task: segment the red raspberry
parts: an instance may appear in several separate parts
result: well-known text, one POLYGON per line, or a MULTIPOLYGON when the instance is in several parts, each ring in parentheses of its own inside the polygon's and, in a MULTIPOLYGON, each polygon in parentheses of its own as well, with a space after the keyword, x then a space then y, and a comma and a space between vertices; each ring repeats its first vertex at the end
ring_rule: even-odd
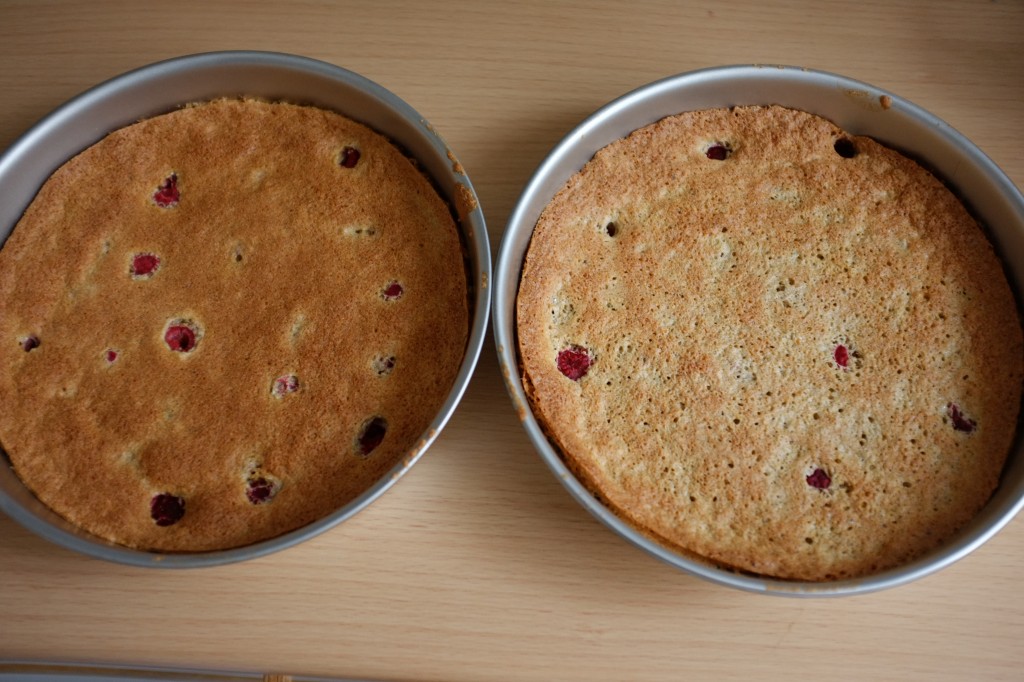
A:
POLYGON ((132 262, 130 268, 130 273, 133 278, 139 279, 152 277, 157 270, 160 264, 160 258, 151 253, 140 253, 133 256, 132 262))
POLYGON ((836 346, 834 353, 834 360, 838 366, 844 369, 848 368, 849 358, 849 352, 846 346, 842 344, 836 346))
POLYGON ((196 332, 190 327, 183 324, 169 326, 164 335, 164 339, 170 349, 177 352, 191 352, 194 348, 196 344, 196 332))
POLYGON ((815 488, 823 490, 829 488, 831 482, 831 478, 822 468, 816 468, 810 475, 806 476, 806 480, 807 484, 815 488))
POLYGON ((263 477, 252 478, 247 482, 246 495, 250 502, 255 505, 262 504, 268 502, 277 494, 279 487, 276 483, 263 477))
POLYGON ((976 428, 977 424, 975 420, 969 418, 963 413, 958 405, 954 403, 949 403, 947 407, 947 412, 953 426, 954 430, 969 433, 973 432, 976 428))
POLYGON ((376 416, 366 422, 358 439, 359 451, 361 455, 367 456, 381 444, 386 434, 387 428, 387 421, 380 416, 376 416))
POLYGON ((359 150, 351 146, 347 146, 342 150, 338 164, 345 168, 350 169, 355 167, 360 159, 361 155, 359 150))
POLYGON ((706 155, 708 159, 717 160, 721 161, 726 159, 730 153, 729 147, 724 144, 719 142, 712 145, 706 151, 706 155))
POLYGON ((280 398, 288 394, 296 392, 299 387, 299 383, 298 378, 294 375, 285 375, 275 379, 272 388, 272 394, 276 397, 280 398))
POLYGON ((171 208, 177 205, 180 199, 180 192, 177 185, 178 179, 176 173, 171 173, 159 187, 153 195, 153 201, 159 206, 163 208, 171 208))
POLYGON ((587 349, 577 345, 574 345, 559 352, 557 358, 556 363, 559 371, 565 376, 574 381, 577 381, 586 375, 593 361, 587 349))
POLYGON ((152 498, 150 505, 151 516, 158 526, 169 526, 174 524, 181 520, 185 513, 185 499, 168 493, 160 493, 152 498))
POLYGON ((402 285, 396 281, 392 281, 384 288, 381 295, 385 300, 389 301, 396 300, 402 296, 404 292, 402 285))

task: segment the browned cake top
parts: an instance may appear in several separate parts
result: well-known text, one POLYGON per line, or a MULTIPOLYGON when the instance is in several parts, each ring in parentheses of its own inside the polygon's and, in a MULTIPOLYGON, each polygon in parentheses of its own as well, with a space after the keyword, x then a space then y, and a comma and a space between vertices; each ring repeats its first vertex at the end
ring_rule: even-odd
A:
POLYGON ((775 106, 691 112, 660 121, 602 149, 554 198, 537 223, 522 276, 517 315, 523 378, 536 413, 574 471, 616 511, 644 531, 681 550, 745 571, 786 578, 820 580, 863 575, 908 561, 947 539, 980 509, 995 488, 1016 427, 1022 380, 1022 336, 1015 303, 999 262, 981 230, 951 193, 919 165, 866 137, 852 137, 820 117, 775 106))
POLYGON ((0 253, 0 440, 22 480, 53 510, 92 533, 129 546, 167 550, 205 550, 238 546, 278 535, 322 517, 360 494, 413 448, 453 385, 469 332, 467 286, 459 236, 449 210, 416 166, 383 137, 341 115, 310 107, 224 99, 187 108, 118 130, 65 164, 46 182, 0 253))

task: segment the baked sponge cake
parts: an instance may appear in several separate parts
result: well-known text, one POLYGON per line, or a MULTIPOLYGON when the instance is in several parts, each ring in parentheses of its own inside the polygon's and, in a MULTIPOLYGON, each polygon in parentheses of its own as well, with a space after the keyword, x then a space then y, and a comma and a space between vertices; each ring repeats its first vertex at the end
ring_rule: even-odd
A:
POLYGON ((536 225, 521 277, 516 311, 523 380, 537 417, 568 464, 596 495, 640 530, 688 555, 751 574, 814 581, 861 576, 902 564, 941 544, 973 517, 991 496, 1014 438, 1022 388, 1022 336, 1017 308, 999 260, 981 229, 951 192, 918 164, 869 138, 851 136, 820 116, 773 106, 697 111, 664 119, 604 148, 552 199, 536 225))
POLYGON ((468 292, 460 237, 452 213, 414 163, 380 135, 335 113, 312 107, 247 100, 222 100, 183 108, 118 130, 69 161, 47 180, 0 252, 0 441, 18 475, 41 500, 71 522, 96 535, 130 547, 167 551, 202 551, 240 546, 276 536, 323 517, 356 497, 416 448, 455 380, 468 335, 468 292))

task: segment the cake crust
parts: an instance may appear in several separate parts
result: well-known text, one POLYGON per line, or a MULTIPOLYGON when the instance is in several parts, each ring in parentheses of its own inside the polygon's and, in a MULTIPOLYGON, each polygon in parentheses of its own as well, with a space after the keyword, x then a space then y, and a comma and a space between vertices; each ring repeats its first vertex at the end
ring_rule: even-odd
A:
POLYGON ((461 243, 452 213, 415 164, 378 133, 343 116, 318 108, 250 100, 221 100, 187 107, 116 131, 66 163, 45 183, 0 252, 0 441, 20 478, 53 510, 90 533, 130 547, 168 551, 202 551, 240 546, 270 538, 317 520, 360 495, 414 448, 453 385, 468 337, 468 292, 461 243))
POLYGON ((991 497, 1014 436, 1020 402, 1024 357, 1017 307, 999 261, 981 229, 948 189, 912 160, 868 138, 852 136, 818 116, 774 106, 688 112, 661 120, 603 148, 552 200, 538 221, 525 259, 517 302, 517 329, 523 381, 537 418, 570 467, 594 493, 636 528, 677 549, 741 571, 789 579, 825 580, 862 576, 911 561, 954 535, 991 497))

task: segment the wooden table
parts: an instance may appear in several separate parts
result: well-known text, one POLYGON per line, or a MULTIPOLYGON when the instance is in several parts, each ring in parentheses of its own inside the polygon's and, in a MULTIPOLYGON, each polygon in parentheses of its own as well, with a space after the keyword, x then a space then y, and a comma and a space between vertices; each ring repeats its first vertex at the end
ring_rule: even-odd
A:
MULTIPOLYGON (((489 339, 475 378, 449 426, 413 471, 365 512, 313 541, 266 558, 228 567, 173 572, 120 567, 54 547, 0 516, 0 658, 74 660, 411 680, 780 679, 1020 679, 1024 674, 1024 593, 1019 566, 1024 557, 1024 519, 1018 519, 969 558, 925 580, 881 593, 848 599, 794 600, 747 594, 704 582, 661 564, 613 535, 578 506, 535 454, 509 403, 489 339)), ((979 145, 1021 187, 1024 182, 1024 6, 1016 0, 981 2, 863 0, 855 6, 840 2, 478 2, 292 3, 128 2, 59 3, 4 0, 0 13, 0 149, 51 109, 93 84, 137 66, 177 55, 221 49, 265 49, 302 54, 346 67, 379 82, 416 107, 454 147, 480 193, 495 251, 518 192, 547 151, 576 123, 608 100, 657 78, 706 66, 739 63, 786 63, 838 72, 901 94, 945 119, 979 145)))

